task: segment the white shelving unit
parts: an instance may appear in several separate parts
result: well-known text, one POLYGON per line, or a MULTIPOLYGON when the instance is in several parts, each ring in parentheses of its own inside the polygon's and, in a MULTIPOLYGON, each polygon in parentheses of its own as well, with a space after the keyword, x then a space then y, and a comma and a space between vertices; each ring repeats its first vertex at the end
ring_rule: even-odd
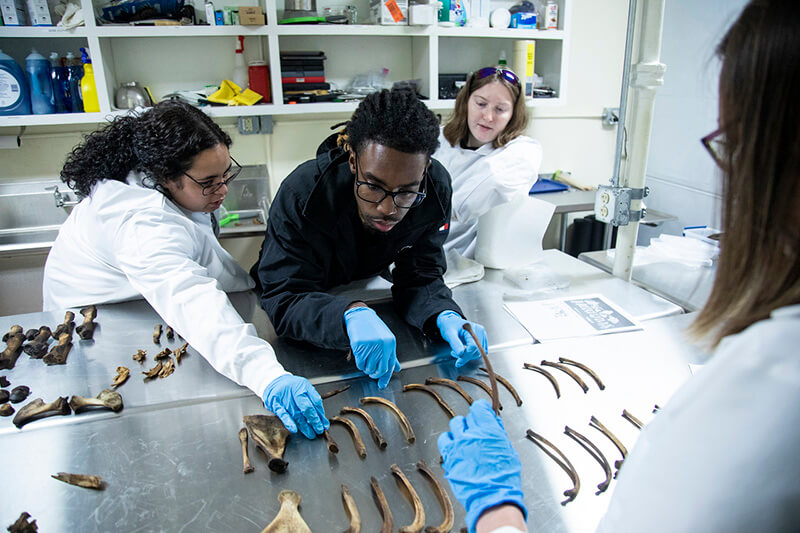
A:
MULTIPOLYGON (((92 57, 101 112, 0 117, 0 127, 100 123, 124 112, 113 108, 113 94, 121 83, 134 80, 150 88, 158 100, 170 92, 218 84, 222 79, 231 77, 236 35, 244 35, 246 59, 264 58, 270 66, 270 83, 273 103, 236 107, 205 107, 205 111, 216 117, 350 113, 358 105, 354 102, 338 103, 283 104, 280 77, 280 52, 291 50, 324 50, 327 57, 325 66, 326 80, 343 88, 355 74, 386 67, 390 70, 386 81, 419 79, 429 108, 440 110, 452 109, 454 100, 438 100, 438 73, 468 72, 480 67, 496 63, 500 50, 505 50, 510 63, 514 40, 536 40, 536 72, 559 93, 557 98, 531 100, 529 106, 556 106, 564 103, 567 84, 567 64, 572 1, 559 0, 559 30, 540 30, 449 28, 434 26, 324 25, 278 25, 283 9, 281 0, 225 0, 230 6, 259 2, 267 17, 267 24, 262 26, 142 26, 96 25, 92 0, 81 0, 87 26, 71 30, 35 27, 0 27, 0 47, 24 66, 24 58, 33 46, 46 55, 53 51, 64 53, 86 45, 92 57)), ((367 0, 356 0, 360 21, 366 21, 369 12, 367 0)), ((502 0, 493 0, 493 7, 508 7, 502 0)), ((196 9, 198 19, 204 19, 202 9, 196 9)), ((320 13, 326 4, 318 5, 320 13)), ((217 1, 215 8, 224 7, 217 1)))

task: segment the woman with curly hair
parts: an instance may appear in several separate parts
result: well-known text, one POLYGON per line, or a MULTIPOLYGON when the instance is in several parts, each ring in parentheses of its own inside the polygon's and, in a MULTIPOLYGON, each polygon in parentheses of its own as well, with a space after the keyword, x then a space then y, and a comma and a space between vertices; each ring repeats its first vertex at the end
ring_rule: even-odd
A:
POLYGON ((257 393, 292 433, 299 429, 310 439, 328 427, 319 395, 306 379, 287 373, 278 362, 271 344, 258 337, 253 325, 244 322, 229 301, 225 291, 243 291, 254 287, 248 275, 220 245, 214 233, 212 212, 219 208, 228 191, 228 185, 242 170, 229 153, 231 138, 199 109, 176 101, 165 101, 137 116, 119 117, 105 127, 88 135, 69 155, 61 173, 62 180, 83 197, 62 226, 45 265, 43 295, 45 311, 143 298, 220 373, 257 393))

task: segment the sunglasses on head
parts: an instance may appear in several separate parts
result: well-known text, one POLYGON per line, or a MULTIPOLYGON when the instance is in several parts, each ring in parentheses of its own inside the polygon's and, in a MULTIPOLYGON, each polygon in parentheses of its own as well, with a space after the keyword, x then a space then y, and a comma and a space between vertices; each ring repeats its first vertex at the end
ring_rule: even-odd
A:
POLYGON ((493 67, 486 67, 479 70, 475 73, 475 79, 478 80, 494 75, 498 75, 510 83, 520 87, 519 77, 512 71, 508 69, 493 67))

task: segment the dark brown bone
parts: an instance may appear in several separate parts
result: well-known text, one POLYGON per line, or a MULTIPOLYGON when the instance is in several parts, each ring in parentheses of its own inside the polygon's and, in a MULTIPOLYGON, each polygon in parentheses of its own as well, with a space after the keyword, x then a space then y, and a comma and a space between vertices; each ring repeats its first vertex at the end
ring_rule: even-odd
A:
MULTIPOLYGON (((517 406, 521 406, 523 403, 515 388, 513 386, 508 380, 495 372, 495 376, 498 382, 502 384, 511 394, 515 401, 517 406)), ((483 367, 478 369, 489 375, 487 369, 483 367)))
POLYGON ((2 389, 0 389, 0 404, 3 404, 8 402, 10 398, 10 394, 8 390, 2 389))
POLYGON ((165 349, 158 353, 154 356, 154 360, 158 361, 164 359, 169 359, 172 353, 171 349, 169 348, 165 348, 165 349))
POLYGON ((15 387, 10 393, 9 400, 13 403, 18 403, 23 401, 27 398, 30 393, 30 387, 23 385, 15 387))
POLYGON ((97 311, 96 306, 92 305, 88 307, 81 309, 80 312, 84 317, 84 322, 76 328, 76 331, 80 337, 84 340, 92 339, 96 325, 94 320, 97 316, 97 311))
POLYGON ((162 324, 157 324, 154 328, 153 338, 153 342, 156 344, 160 344, 160 340, 162 333, 162 324))
POLYGON ((462 326, 472 337, 480 353, 489 376, 491 389, 490 390, 490 394, 492 401, 492 408, 499 417, 499 412, 502 408, 499 399, 499 394, 496 376, 493 367, 489 358, 477 336, 474 332, 469 321, 462 326))
POLYGON ((454 411, 440 395, 434 389, 427 385, 414 383, 403 385, 403 392, 406 392, 410 390, 419 390, 427 393, 434 397, 440 406, 451 419, 456 416, 454 411))
POLYGON ((364 410, 359 408, 346 406, 341 409, 339 413, 343 415, 349 413, 358 415, 362 417, 366 423, 377 446, 382 450, 387 447, 387 443, 381 432, 375 423, 371 415, 364 410))
MULTIPOLYGON (((6 348, 0 355, 0 369, 13 369, 19 356, 22 351, 22 346, 24 339, 20 326, 20 330, 13 333, 9 332, 5 338, 6 340, 6 348)), ((15 326, 11 328, 13 330, 19 326, 15 326)))
POLYGON ((359 400, 362 405, 373 403, 377 403, 390 409, 394 414, 398 420, 406 438, 409 444, 413 444, 415 441, 415 434, 406 415, 392 402, 380 397, 364 397, 359 400))
POLYGON ((117 388, 126 382, 130 375, 130 371, 129 368, 123 366, 119 366, 116 370, 117 373, 113 380, 111 385, 113 388, 117 388))
POLYGON ((6 529, 12 533, 38 533, 38 527, 36 523, 36 520, 28 521, 32 516, 26 512, 22 512, 18 519, 6 529))
POLYGON ((0 406, 0 416, 7 417, 12 415, 15 411, 13 407, 10 403, 5 403, 1 405, 0 406))
POLYGON ((9 338, 18 333, 23 334, 23 338, 24 340, 23 328, 19 325, 13 325, 8 332, 4 334, 2 338, 2 342, 6 342, 7 343, 9 338))
POLYGON ((474 401, 472 397, 456 382, 447 378, 435 377, 428 377, 425 382, 428 385, 442 385, 450 388, 455 391, 460 395, 471 405, 474 401))
POLYGON ((556 379, 551 373, 544 369, 536 365, 527 363, 523 363, 523 368, 534 371, 546 377, 550 381, 554 388, 557 396, 557 399, 560 398, 560 389, 558 383, 556 379))
POLYGON ((403 472, 397 464, 392 464, 390 467, 391 472, 395 477, 398 485, 402 486, 403 491, 414 509, 414 519, 412 523, 399 529, 399 533, 418 533, 423 529, 425 521, 425 512, 421 501, 417 493, 403 472))
POLYGON ((242 448, 243 462, 243 473, 246 474, 252 473, 254 471, 254 467, 253 467, 249 457, 248 446, 248 434, 246 428, 241 428, 238 434, 240 442, 242 448))
POLYGON ((564 454, 554 445, 542 436, 529 429, 526 432, 526 436, 560 466, 567 474, 570 478, 573 484, 573 488, 566 490, 563 494, 568 498, 561 502, 562 506, 574 500, 578 494, 580 489, 580 479, 574 467, 564 454), (547 445, 550 449, 547 448, 543 445, 547 445), (553 451, 557 452, 554 455, 553 451))
MULTIPOLYGON (((614 466, 619 470, 628 452, 626 448, 617 437, 600 422, 595 416, 591 416, 589 425, 604 434, 615 446, 622 455, 622 459, 615 461, 614 466)), ((614 476, 616 478, 616 472, 614 476)))
POLYGON ((288 464, 283 458, 286 446, 291 434, 285 427, 277 416, 269 415, 247 415, 243 419, 251 439, 255 442, 257 447, 267 456, 269 469, 277 473, 282 473, 286 471, 288 464))
POLYGON ((23 347, 23 351, 32 358, 39 359, 43 357, 47 352, 48 342, 52 334, 52 332, 48 326, 41 326, 32 340, 23 347))
POLYGON ((622 415, 622 417, 626 419, 638 429, 641 430, 643 427, 643 423, 636 417, 626 410, 624 408, 622 415))
POLYGON ((559 362, 563 364, 574 366, 578 368, 589 374, 591 378, 595 381, 601 391, 605 389, 605 385, 596 373, 591 368, 584 364, 564 357, 559 357, 559 362))
POLYGON ((75 395, 69 400, 69 405, 76 415, 88 409, 107 409, 117 413, 123 409, 123 402, 119 393, 110 389, 103 389, 96 398, 86 398, 75 395))
MULTIPOLYGON (((475 385, 479 387, 485 391, 491 398, 492 394, 492 391, 489 385, 482 381, 476 378, 468 376, 459 375, 456 379, 459 381, 470 383, 475 385)), ((502 410, 503 408, 502 404, 498 402, 499 404, 499 409, 502 410)))
POLYGON ((32 401, 19 410, 13 420, 14 425, 18 428, 22 428, 26 424, 37 419, 53 415, 67 415, 72 413, 66 397, 59 397, 58 399, 50 403, 45 404, 41 397, 32 401))
POLYGON ((168 325, 167 325, 166 329, 165 336, 168 340, 170 340, 174 339, 174 331, 172 327, 168 325))
POLYGON ((321 394, 321 398, 324 400, 347 390, 350 389, 350 385, 347 385, 347 386, 329 391, 325 393, 321 394))
POLYGON ((39 330, 37 329, 30 329, 24 332, 24 336, 26 341, 31 341, 39 334, 39 330))
POLYGON ((443 487, 424 460, 420 460, 416 464, 417 469, 426 477, 432 485, 435 493, 443 512, 444 518, 442 523, 438 526, 434 527, 430 526, 425 529, 425 533, 448 533, 452 530, 454 523, 454 512, 452 503, 443 487))
POLYGON ((380 533, 393 533, 393 527, 394 527, 392 514, 384 494, 380 487, 376 478, 371 476, 370 480, 370 484, 373 496, 374 499, 382 517, 382 525, 380 533))
POLYGON ((588 387, 584 381, 572 370, 565 365, 558 363, 542 360, 540 364, 543 366, 547 366, 558 369, 570 376, 583 390, 586 394, 588 391, 588 387))
POLYGON ((67 334, 72 335, 75 325, 74 320, 75 314, 71 311, 67 311, 65 314, 65 318, 63 323, 58 325, 54 331, 52 332, 52 336, 55 340, 59 340, 61 335, 66 333, 67 334))
POLYGON ((326 443, 328 449, 331 454, 338 454, 339 450, 338 445, 328 430, 323 430, 323 437, 326 443))
POLYGON ((10 386, 10 383, 6 376, 0 376, 0 387, 4 387, 3 388, 10 386))
POLYGON ((565 426, 565 430, 564 433, 573 439, 587 451, 602 467, 606 476, 604 481, 597 485, 598 491, 594 494, 598 495, 606 490, 610 484, 612 477, 612 471, 608 462, 608 461, 596 445, 593 443, 586 437, 568 426, 565 426))
POLYGON ((73 485, 85 488, 97 490, 105 490, 106 485, 101 476, 80 474, 73 474, 62 472, 55 475, 51 475, 51 477, 57 480, 73 485))
POLYGON ((175 355, 176 361, 179 365, 180 364, 183 357, 186 355, 188 347, 188 343, 189 342, 185 343, 179 348, 173 352, 174 357, 175 355))
POLYGON ((349 527, 344 533, 360 533, 361 529, 361 522, 360 515, 354 500, 351 495, 348 487, 344 483, 341 487, 343 504, 349 521, 349 527))
POLYGON ((332 423, 338 423, 346 426, 351 434, 357 454, 363 460, 366 456, 366 449, 358 429, 352 421, 342 416, 333 416, 328 419, 332 423))
POLYGON ((141 364, 143 364, 146 358, 146 351, 141 349, 136 351, 138 352, 132 356, 133 360, 138 362, 141 364))
POLYGON ((310 529, 301 516, 299 510, 299 506, 302 499, 298 493, 290 490, 282 490, 278 496, 278 499, 281 504, 280 510, 273 520, 261 533, 311 533, 310 529))
POLYGON ((43 357, 43 362, 48 365, 58 365, 65 364, 68 356, 72 347, 72 335, 68 333, 63 333, 60 337, 57 344, 51 348, 51 350, 43 357))

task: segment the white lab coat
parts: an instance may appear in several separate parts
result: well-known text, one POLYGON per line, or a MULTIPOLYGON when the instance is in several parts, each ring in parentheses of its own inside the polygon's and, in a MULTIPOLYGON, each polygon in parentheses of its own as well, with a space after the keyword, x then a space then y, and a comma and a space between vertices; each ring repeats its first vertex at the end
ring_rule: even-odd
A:
POLYGON ((493 148, 491 142, 474 150, 466 149, 458 145, 452 147, 440 131, 440 146, 432 156, 442 163, 451 175, 453 188, 452 213, 449 234, 444 246, 445 250, 455 249, 464 257, 473 258, 477 234, 478 218, 492 208, 509 202, 517 194, 526 194, 537 179, 542 156, 541 144, 527 136, 519 136, 500 148, 493 148))
POLYGON ((271 344, 258 337, 254 326, 243 321, 228 299, 226 292, 247 290, 254 286, 253 280, 221 246, 214 235, 208 214, 188 212, 155 190, 142 187, 138 175, 131 173, 126 184, 112 179, 95 184, 91 194, 77 205, 62 226, 45 265, 43 288, 43 310, 48 311, 145 298, 166 323, 170 325, 220 373, 260 395, 270 382, 286 372, 278 362, 271 344))

